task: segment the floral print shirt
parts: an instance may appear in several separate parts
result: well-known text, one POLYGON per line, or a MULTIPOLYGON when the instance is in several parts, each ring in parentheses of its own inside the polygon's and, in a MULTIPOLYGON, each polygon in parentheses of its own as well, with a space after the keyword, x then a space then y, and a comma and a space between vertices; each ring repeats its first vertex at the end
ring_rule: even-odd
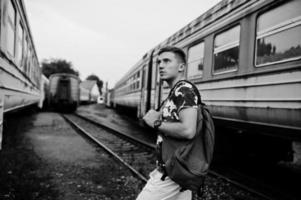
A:
MULTIPOLYGON (((184 81, 178 81, 167 98, 164 102, 161 108, 162 114, 162 121, 169 122, 178 122, 179 120, 179 114, 181 110, 190 107, 194 108, 198 108, 198 93, 197 89, 195 89, 191 83, 184 81)), ((159 147, 161 142, 163 142, 163 139, 161 135, 158 135, 157 142, 157 147, 159 147)))

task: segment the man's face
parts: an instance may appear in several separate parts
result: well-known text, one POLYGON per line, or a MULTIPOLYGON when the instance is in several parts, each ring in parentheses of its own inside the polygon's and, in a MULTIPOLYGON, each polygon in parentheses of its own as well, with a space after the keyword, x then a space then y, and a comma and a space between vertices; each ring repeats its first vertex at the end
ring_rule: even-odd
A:
POLYGON ((160 54, 158 58, 157 63, 159 67, 159 69, 161 80, 168 80, 176 78, 179 74, 180 73, 184 70, 184 66, 183 62, 181 62, 179 58, 178 60, 176 56, 173 52, 164 52, 160 54))

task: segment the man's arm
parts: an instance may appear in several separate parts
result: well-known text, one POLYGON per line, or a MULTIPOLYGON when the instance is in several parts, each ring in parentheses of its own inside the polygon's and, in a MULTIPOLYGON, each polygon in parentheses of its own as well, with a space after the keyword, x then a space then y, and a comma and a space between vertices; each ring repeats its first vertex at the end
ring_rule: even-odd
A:
POLYGON ((185 108, 180 111, 179 116, 179 122, 162 122, 161 126, 159 126, 158 130, 162 132, 167 136, 183 139, 183 138, 188 139, 192 139, 194 136, 196 132, 197 118, 197 109, 195 108, 189 107, 191 108, 185 108))

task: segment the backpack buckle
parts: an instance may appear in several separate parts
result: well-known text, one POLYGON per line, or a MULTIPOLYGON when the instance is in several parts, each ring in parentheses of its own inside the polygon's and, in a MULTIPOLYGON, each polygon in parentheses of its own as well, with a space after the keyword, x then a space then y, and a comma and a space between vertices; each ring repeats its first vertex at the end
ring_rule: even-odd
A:
POLYGON ((167 176, 166 172, 165 174, 164 172, 161 178, 162 181, 165 181, 165 179, 167 176))
POLYGON ((158 167, 158 171, 162 173, 162 175, 161 180, 164 181, 165 181, 165 179, 167 176, 166 167, 165 169, 165 164, 161 163, 159 163, 158 167))

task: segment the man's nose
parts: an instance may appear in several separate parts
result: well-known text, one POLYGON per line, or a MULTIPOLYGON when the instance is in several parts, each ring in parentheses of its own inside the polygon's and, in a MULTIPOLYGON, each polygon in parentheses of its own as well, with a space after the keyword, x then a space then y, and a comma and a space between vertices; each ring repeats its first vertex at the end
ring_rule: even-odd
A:
POLYGON ((160 70, 164 69, 165 66, 163 62, 160 62, 159 64, 159 68, 160 70))

